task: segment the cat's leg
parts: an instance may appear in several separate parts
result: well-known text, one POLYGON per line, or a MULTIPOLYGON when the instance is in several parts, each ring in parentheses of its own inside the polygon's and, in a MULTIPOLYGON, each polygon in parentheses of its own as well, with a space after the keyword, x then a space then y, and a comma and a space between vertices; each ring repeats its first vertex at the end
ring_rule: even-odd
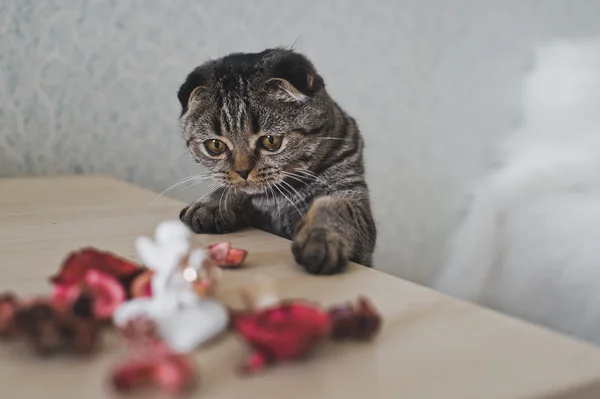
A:
POLYGON ((368 203, 351 197, 335 196, 323 196, 315 200, 304 217, 300 222, 293 237, 292 250, 295 260, 311 274, 334 274, 343 271, 350 260, 367 266, 371 266, 376 237, 376 229, 368 203))
POLYGON ((180 213, 179 218, 196 233, 213 234, 220 234, 232 232, 243 228, 248 227, 247 213, 243 209, 248 205, 245 197, 225 192, 219 190, 208 198, 202 201, 197 201, 186 207, 180 213))

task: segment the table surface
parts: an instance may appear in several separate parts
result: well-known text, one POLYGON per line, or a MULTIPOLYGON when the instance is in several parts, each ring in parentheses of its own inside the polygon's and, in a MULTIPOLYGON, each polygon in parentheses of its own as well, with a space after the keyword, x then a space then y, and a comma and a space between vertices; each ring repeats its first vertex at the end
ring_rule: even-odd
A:
MULTIPOLYGON (((562 398, 600 398, 600 352, 597 348, 496 313, 446 297, 433 291, 371 269, 353 265, 344 274, 327 277, 306 275, 294 264, 287 241, 260 231, 249 230, 222 237, 206 237, 208 242, 226 239, 250 252, 245 269, 225 272, 218 295, 229 304, 239 304, 239 288, 247 284, 256 273, 267 274, 276 280, 282 297, 313 299, 327 305, 354 299, 361 294, 369 296, 382 313, 385 325, 373 343, 330 343, 306 361, 278 366, 254 377, 239 377, 234 368, 248 355, 248 348, 233 335, 228 335, 195 353, 201 372, 201 386, 192 396, 207 399, 329 398, 333 399, 366 398, 448 398, 455 399, 562 398)), ((0 179, 0 291, 11 290, 24 295, 49 292, 47 277, 55 271, 68 252, 89 245, 108 250, 129 258, 138 259, 133 247, 134 237, 151 234, 158 222, 178 215, 182 204, 144 189, 102 176, 0 179)), ((41 360, 15 345, 0 345, 0 398, 109 398, 114 395, 107 389, 106 378, 111 366, 124 355, 117 339, 109 334, 100 353, 89 359, 63 357, 41 360)))

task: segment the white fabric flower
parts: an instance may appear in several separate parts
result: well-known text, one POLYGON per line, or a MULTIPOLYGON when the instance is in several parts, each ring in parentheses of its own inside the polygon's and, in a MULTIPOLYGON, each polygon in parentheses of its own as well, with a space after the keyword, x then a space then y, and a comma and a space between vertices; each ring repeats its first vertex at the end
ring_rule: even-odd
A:
POLYGON ((136 248, 142 261, 154 272, 152 279, 152 297, 134 299, 121 304, 113 314, 113 320, 116 326, 123 326, 129 321, 138 317, 147 317, 156 323, 163 339, 176 352, 189 352, 199 345, 215 336, 226 328, 228 321, 228 313, 225 307, 216 300, 199 298, 195 291, 189 277, 178 271, 178 267, 184 256, 188 254, 187 269, 198 272, 208 256, 205 250, 197 249, 190 251, 189 230, 180 220, 170 220, 157 225, 154 241, 147 237, 141 237, 136 240, 136 248))

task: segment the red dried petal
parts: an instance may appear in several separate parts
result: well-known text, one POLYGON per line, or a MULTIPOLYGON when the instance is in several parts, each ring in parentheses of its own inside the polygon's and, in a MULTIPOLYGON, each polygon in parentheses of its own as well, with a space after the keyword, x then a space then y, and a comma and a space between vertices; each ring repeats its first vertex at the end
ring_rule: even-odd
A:
POLYGON ((187 356, 175 353, 161 340, 157 338, 154 323, 146 319, 142 318, 132 321, 122 328, 122 332, 132 348, 131 356, 115 369, 112 378, 113 385, 118 391, 125 392, 134 390, 149 385, 157 386, 171 394, 177 395, 183 393, 195 385, 197 377, 196 367, 187 356))
POLYGON ((94 305, 94 317, 100 320, 111 319, 116 308, 127 299, 125 290, 117 279, 109 275, 98 270, 88 270, 84 278, 84 282, 85 286, 92 296, 94 305))
POLYGON ((182 355, 176 355, 173 354, 159 359, 153 359, 149 358, 130 360, 118 366, 113 374, 112 381, 114 388, 121 392, 129 392, 150 385, 158 386, 167 392, 172 395, 178 395, 187 391, 196 384, 196 369, 189 359, 182 355))
MULTIPOLYGON (((274 362, 293 359, 304 355, 329 335, 331 327, 328 313, 317 306, 307 303, 297 301, 287 303, 277 307, 236 316, 234 326, 237 331, 258 353, 263 355, 270 361, 274 362)), ((254 362, 250 362, 249 366, 250 370, 254 362)), ((255 352, 254 357, 258 356, 255 352)))
POLYGON ((126 392, 137 388, 147 383, 150 379, 152 364, 145 362, 135 361, 131 361, 117 366, 112 377, 112 383, 115 389, 121 392, 126 392))
POLYGON ((240 370, 242 374, 248 374, 255 373, 263 369, 268 364, 265 354, 261 353, 262 352, 255 351, 247 358, 246 362, 242 365, 240 370))
POLYGON ((179 395, 187 391, 195 385, 195 378, 196 374, 195 369, 190 361, 186 357, 178 355, 172 355, 155 366, 153 372, 153 376, 154 382, 161 386, 164 390, 172 395, 179 395))
POLYGON ((221 261, 218 265, 223 268, 236 268, 241 267, 246 258, 249 252, 243 249, 231 248, 226 257, 226 258, 221 261))
POLYGON ((152 285, 151 285, 153 273, 150 269, 142 273, 135 278, 131 284, 130 289, 130 295, 132 298, 143 297, 152 297, 152 285))
POLYGON ((11 338, 15 335, 15 331, 14 316, 17 309, 18 304, 17 299, 13 294, 9 293, 4 294, 0 295, 0 338, 11 338))
POLYGON ((214 262, 215 261, 225 258, 227 254, 231 248, 231 243, 229 242, 219 242, 221 243, 216 243, 209 246, 208 249, 210 255, 214 262))
POLYGON ((215 264, 223 268, 236 268, 240 267, 247 257, 248 251, 241 249, 231 247, 230 242, 222 242, 211 245, 208 248, 211 258, 215 264))
POLYGON ((87 271, 92 269, 97 270, 119 279, 135 273, 140 270, 140 266, 130 261, 126 260, 111 253, 102 251, 92 248, 85 248, 79 251, 71 253, 64 262, 59 272, 49 279, 53 284, 61 286, 66 286, 81 282, 87 271))
POLYGON ((67 301, 70 295, 73 285, 69 285, 53 284, 53 288, 52 299, 54 301, 60 302, 61 301, 67 301))

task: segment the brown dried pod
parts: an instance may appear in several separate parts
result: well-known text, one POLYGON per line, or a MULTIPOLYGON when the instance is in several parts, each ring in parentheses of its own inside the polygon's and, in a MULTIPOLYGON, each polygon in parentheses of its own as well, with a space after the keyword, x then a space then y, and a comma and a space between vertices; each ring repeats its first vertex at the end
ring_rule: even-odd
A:
POLYGON ((11 293, 0 294, 0 339, 8 339, 16 337, 16 331, 14 321, 14 315, 16 311, 18 306, 18 302, 16 296, 11 293))
POLYGON ((378 332, 381 326, 382 320, 377 310, 368 299, 364 297, 360 297, 357 304, 347 303, 349 304, 332 307, 329 311, 332 327, 331 338, 340 340, 344 339, 367 340, 372 339, 378 332))
POLYGON ((20 307, 15 313, 14 322, 17 333, 40 355, 45 356, 64 351, 74 352, 78 354, 89 354, 95 349, 99 336, 99 328, 93 320, 81 318, 66 310, 50 302, 40 300, 26 306, 20 307))

